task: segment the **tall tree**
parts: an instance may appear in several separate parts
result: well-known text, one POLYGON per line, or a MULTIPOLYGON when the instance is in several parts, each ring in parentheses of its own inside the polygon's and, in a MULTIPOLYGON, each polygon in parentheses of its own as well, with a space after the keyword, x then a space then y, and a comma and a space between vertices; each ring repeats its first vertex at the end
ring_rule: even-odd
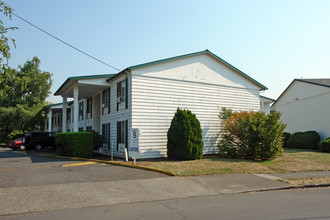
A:
MULTIPOLYGON (((8 42, 9 40, 10 39, 13 43, 15 46, 15 42, 14 39, 10 38, 8 40, 8 37, 6 35, 9 30, 13 30, 18 28, 16 27, 6 27, 1 19, 0 20, 0 55, 1 53, 0 59, 0 63, 1 65, 4 59, 5 59, 7 62, 10 57, 10 47, 8 42)), ((0 1, 0 12, 10 19, 11 19, 11 17, 13 9, 12 9, 5 4, 4 2, 0 1)))
MULTIPOLYGON (((34 130, 40 125, 43 120, 41 110, 45 104, 46 98, 49 94, 52 82, 51 78, 52 74, 48 72, 40 70, 40 60, 34 56, 32 60, 28 60, 24 65, 14 69, 8 66, 8 60, 10 57, 10 47, 8 41, 10 40, 6 37, 7 31, 15 29, 14 27, 5 28, 3 21, 0 20, 0 71, 0 142, 6 141, 14 131, 19 132, 30 130, 34 130), (6 63, 3 62, 5 58, 6 63)), ((11 14, 13 10, 0 1, 0 12, 11 19, 11 14)))

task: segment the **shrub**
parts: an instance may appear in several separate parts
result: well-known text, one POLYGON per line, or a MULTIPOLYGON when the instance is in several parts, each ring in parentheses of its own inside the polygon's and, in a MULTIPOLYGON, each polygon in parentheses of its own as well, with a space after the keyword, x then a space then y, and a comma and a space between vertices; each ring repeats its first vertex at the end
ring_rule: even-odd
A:
POLYGON ((218 118, 222 119, 221 125, 222 129, 221 137, 221 141, 218 147, 222 156, 258 160, 272 159, 283 152, 282 144, 283 134, 285 126, 280 120, 280 113, 272 113, 267 115, 262 112, 245 111, 237 112, 233 112, 223 107, 218 118))
POLYGON ((93 137, 93 149, 94 151, 98 151, 102 146, 103 140, 102 142, 102 137, 99 133, 94 130, 92 131, 93 137))
POLYGON ((286 148, 287 146, 287 144, 286 146, 287 142, 291 136, 291 133, 285 132, 283 134, 283 147, 286 148))
POLYGON ((299 132, 293 133, 287 142, 287 147, 290 148, 311 149, 316 149, 318 148, 318 144, 320 140, 320 135, 315 131, 306 131, 304 132, 299 132))
POLYGON ((324 140, 319 142, 319 147, 320 151, 325 152, 326 152, 330 153, 330 137, 328 137, 328 138, 324 140))
POLYGON ((64 133, 56 133, 55 136, 55 140, 57 148, 57 155, 80 157, 86 158, 91 156, 93 152, 93 133, 91 132, 68 132, 64 133))
POLYGON ((173 118, 169 129, 167 135, 168 142, 167 143, 167 153, 169 158, 180 160, 188 160, 201 159, 203 155, 202 131, 200 123, 195 114, 188 110, 183 110, 178 108, 173 118))

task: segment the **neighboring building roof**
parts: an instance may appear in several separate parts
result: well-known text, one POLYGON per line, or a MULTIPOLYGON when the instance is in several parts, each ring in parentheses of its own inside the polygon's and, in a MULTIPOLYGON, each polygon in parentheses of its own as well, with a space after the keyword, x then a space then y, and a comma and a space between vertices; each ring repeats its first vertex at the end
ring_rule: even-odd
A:
POLYGON ((330 80, 328 77, 327 79, 323 78, 324 79, 320 78, 322 79, 296 79, 296 81, 299 81, 313 84, 317 85, 322 86, 330 87, 330 80))
POLYGON ((274 106, 278 100, 282 97, 292 84, 296 81, 300 82, 307 83, 319 86, 329 87, 330 89, 330 79, 328 78, 321 78, 319 79, 294 79, 289 85, 282 93, 278 98, 273 104, 272 106, 274 106))
POLYGON ((75 76, 67 78, 67 79, 54 94, 55 95, 59 95, 58 92, 71 80, 89 79, 96 78, 100 78, 111 77, 117 74, 100 74, 98 75, 91 75, 79 76, 75 76))
POLYGON ((260 94, 260 97, 265 99, 271 102, 274 102, 276 100, 268 97, 262 96, 260 94))
POLYGON ((267 90, 268 88, 255 80, 240 70, 230 64, 213 53, 208 50, 204 50, 206 51, 201 51, 197 52, 169 58, 159 60, 142 64, 131 66, 123 70, 117 74, 107 79, 107 83, 108 82, 130 70, 139 68, 152 65, 161 63, 165 62, 189 57, 202 54, 206 54, 210 55, 219 61, 223 63, 227 66, 233 69, 252 82, 257 85, 264 90, 267 90))

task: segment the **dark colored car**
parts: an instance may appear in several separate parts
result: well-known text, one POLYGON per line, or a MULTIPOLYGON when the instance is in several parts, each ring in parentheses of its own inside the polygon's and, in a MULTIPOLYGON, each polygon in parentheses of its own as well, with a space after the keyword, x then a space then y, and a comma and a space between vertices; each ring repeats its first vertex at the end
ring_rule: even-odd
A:
POLYGON ((8 147, 13 149, 14 150, 24 150, 25 148, 26 147, 22 146, 22 142, 23 134, 18 134, 17 136, 16 134, 8 144, 8 147))
POLYGON ((32 149, 41 150, 42 148, 51 147, 55 148, 55 133, 53 132, 47 132, 33 131, 31 132, 26 132, 23 137, 22 141, 23 143, 22 144, 25 149, 32 149))

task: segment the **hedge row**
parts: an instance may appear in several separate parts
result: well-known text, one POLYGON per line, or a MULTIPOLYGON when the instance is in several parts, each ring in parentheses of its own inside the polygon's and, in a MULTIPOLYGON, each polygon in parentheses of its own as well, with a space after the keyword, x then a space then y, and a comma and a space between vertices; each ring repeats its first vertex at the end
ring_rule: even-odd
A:
POLYGON ((318 146, 320 151, 325 152, 326 152, 330 153, 330 137, 329 137, 323 141, 319 142, 319 145, 318 146))
POLYGON ((87 158, 91 156, 93 152, 93 133, 91 132, 66 132, 64 133, 56 133, 55 138, 55 140, 57 148, 57 155, 67 156, 78 157, 87 158))
POLYGON ((320 135, 315 131, 307 131, 303 132, 296 132, 291 135, 286 134, 286 137, 284 137, 284 141, 285 139, 285 138, 289 137, 285 144, 285 147, 291 148, 310 149, 316 149, 318 148, 318 144, 320 140, 320 135))

